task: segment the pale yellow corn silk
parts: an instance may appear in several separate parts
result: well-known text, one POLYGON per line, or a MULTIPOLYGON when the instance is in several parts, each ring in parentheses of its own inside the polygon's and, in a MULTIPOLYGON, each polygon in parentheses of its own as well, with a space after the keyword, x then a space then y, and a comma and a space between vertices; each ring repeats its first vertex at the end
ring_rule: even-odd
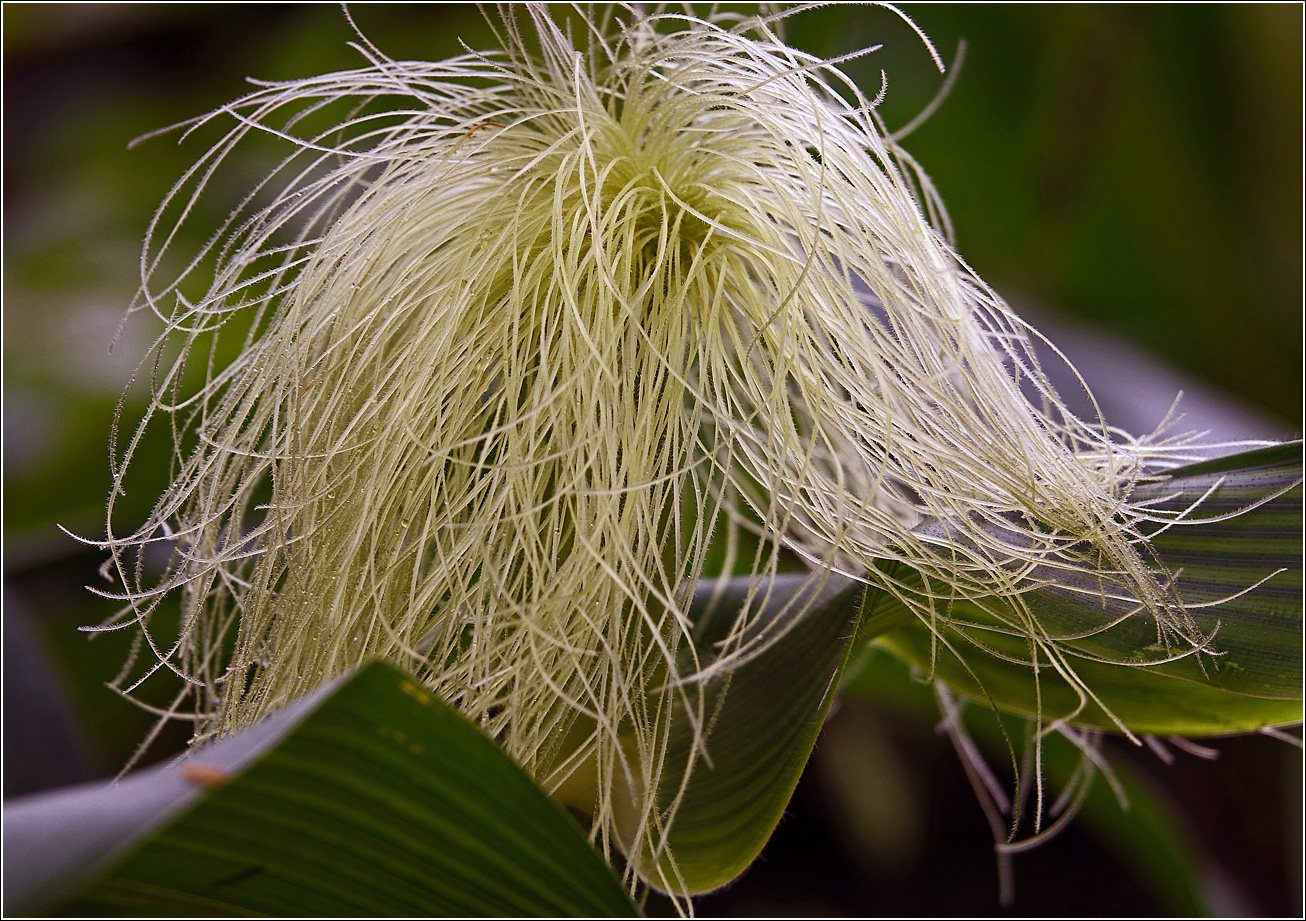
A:
POLYGON ((595 841, 605 850, 662 843, 675 811, 654 802, 672 712, 698 713, 697 680, 785 638, 750 626, 762 598, 742 611, 715 662, 687 658, 688 598, 712 551, 721 571, 773 575, 784 547, 808 561, 816 579, 835 569, 887 582, 872 561, 905 560, 926 576, 923 593, 888 584, 928 620, 948 615, 939 599, 1005 597, 1000 616, 1070 674, 1064 655, 1018 602, 1034 571, 1108 572, 1138 598, 1177 649, 1202 643, 1143 548, 1137 526, 1150 515, 1123 500, 1138 476, 1179 456, 1174 442, 1132 439, 1065 411, 1028 349, 1033 333, 963 264, 927 216, 941 213, 927 181, 883 130, 872 106, 832 64, 785 46, 768 20, 707 20, 610 8, 601 21, 539 9, 509 12, 496 25, 505 50, 433 63, 394 62, 364 43, 369 67, 261 88, 189 126, 236 123, 173 189, 150 230, 137 309, 157 312, 169 328, 144 366, 156 398, 115 465, 118 487, 149 423, 166 420, 177 435, 174 479, 140 530, 108 537, 129 604, 111 626, 136 623, 160 662, 189 682, 170 712, 196 718, 199 738, 240 728, 370 656, 397 661, 484 728, 550 790, 592 774, 595 841), (295 148, 190 263, 161 281, 177 232, 234 146, 251 133, 276 134, 295 148), (176 642, 151 633, 155 605, 174 591, 182 596, 182 629, 176 642), (132 561, 153 541, 174 548, 166 575, 151 582, 132 561))

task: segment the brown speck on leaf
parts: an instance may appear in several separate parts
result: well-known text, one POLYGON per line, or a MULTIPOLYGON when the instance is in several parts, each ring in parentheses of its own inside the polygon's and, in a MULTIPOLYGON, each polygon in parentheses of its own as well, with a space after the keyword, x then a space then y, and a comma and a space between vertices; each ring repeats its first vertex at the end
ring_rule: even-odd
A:
POLYGON ((182 769, 182 776, 191 783, 208 788, 215 788, 225 786, 234 779, 234 775, 229 771, 215 765, 195 762, 184 765, 182 769))

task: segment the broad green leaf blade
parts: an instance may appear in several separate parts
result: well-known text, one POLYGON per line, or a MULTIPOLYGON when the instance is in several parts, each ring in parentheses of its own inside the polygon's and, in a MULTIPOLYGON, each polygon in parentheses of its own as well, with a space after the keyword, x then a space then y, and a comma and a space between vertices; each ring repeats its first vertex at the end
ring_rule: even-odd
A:
MULTIPOLYGON (((202 795, 205 789, 185 777, 189 761, 180 758, 172 763, 137 771, 113 783, 91 783, 6 801, 4 813, 4 914, 26 914, 122 854, 124 850, 189 807, 202 795)), ((202 763, 209 769, 233 774, 239 772, 275 745, 341 684, 344 678, 331 682, 245 730, 203 749, 202 763)))
MULTIPOLYGON (((787 620, 811 605, 780 640, 727 675, 705 680, 706 712, 713 715, 707 744, 709 760, 698 761, 682 794, 680 786, 693 738, 683 711, 673 720, 663 787, 659 791, 660 806, 667 807, 680 795, 668 842, 676 863, 643 854, 638 861, 641 874, 656 886, 684 895, 704 892, 724 885, 744 870, 760 852, 783 813, 807 761, 839 681, 857 625, 863 585, 832 575, 819 590, 803 575, 780 575, 771 580, 771 598, 763 610, 762 626, 769 631, 784 628, 787 620)), ((695 596, 696 645, 710 662, 719 629, 728 625, 747 595, 749 579, 732 579, 714 608, 717 616, 703 616, 716 582, 704 580, 695 596)))
POLYGON ((1162 672, 1244 693, 1301 701, 1303 688, 1303 533, 1302 442, 1296 442, 1175 470, 1169 483, 1148 485, 1136 491, 1135 499, 1155 499, 1157 508, 1181 509, 1205 495, 1194 516, 1199 523, 1172 527, 1152 541, 1163 562, 1179 574, 1179 593, 1204 631, 1216 633, 1214 645, 1220 654, 1203 673, 1196 658, 1162 666, 1162 672), (1253 591, 1230 598, 1254 585, 1253 591))
POLYGON ((570 818, 482 732, 391 665, 375 663, 365 667, 331 695, 268 754, 130 851, 123 859, 56 906, 61 914, 90 916, 114 913, 334 916, 439 915, 472 916, 582 915, 627 916, 637 913, 619 883, 570 818))
POLYGON ((1175 470, 1166 482, 1139 487, 1133 497, 1166 510, 1183 510, 1202 499, 1189 524, 1178 525, 1156 536, 1152 544, 1160 560, 1178 575, 1177 587, 1200 631, 1215 638, 1210 646, 1218 655, 1191 655, 1161 664, 1155 624, 1125 599, 1102 597, 1099 586, 1056 584, 1027 593, 1023 599, 1045 631, 1074 653, 1064 663, 1101 703, 1085 698, 1040 655, 1040 681, 1032 680, 1033 653, 1024 641, 1003 632, 996 619, 970 604, 955 605, 949 626, 939 625, 937 639, 921 624, 910 624, 880 639, 887 649, 967 695, 1013 712, 1102 728, 1119 728, 1102 706, 1132 730, 1144 733, 1206 735, 1248 731, 1302 720, 1302 519, 1301 444, 1297 443, 1237 455, 1175 470))
MULTIPOLYGON (((1152 544, 1161 562, 1178 575, 1175 586, 1200 631, 1213 639, 1214 656, 1194 655, 1148 667, 1157 673, 1256 697, 1300 701, 1302 697, 1302 446, 1300 442, 1236 455, 1175 470, 1165 483, 1142 485, 1131 497, 1165 511, 1181 511, 1200 501, 1188 524, 1179 524, 1154 537, 1152 544)), ((1088 655, 1114 661, 1153 661, 1165 653, 1156 646, 1156 627, 1149 616, 1130 613, 1132 603, 1051 589, 1030 594, 1031 608, 1050 634, 1076 635, 1122 616, 1124 620, 1109 629, 1068 643, 1088 655)))
MULTIPOLYGON (((1045 723, 1064 718, 1074 725, 1117 731, 1120 725, 1097 703, 1082 696, 1044 660, 1036 686, 1030 667, 1017 660, 1028 660, 1031 652, 1023 642, 996 634, 984 636, 984 645, 1011 658, 1001 658, 975 646, 953 629, 940 625, 941 642, 937 642, 924 624, 914 623, 880 638, 876 644, 925 673, 931 673, 959 694, 1021 716, 1042 716, 1045 723)), ((1075 659, 1071 663, 1076 675, 1113 714, 1134 732, 1161 735, 1214 735, 1255 731, 1263 727, 1295 723, 1302 719, 1302 701, 1251 696, 1141 668, 1075 659)), ((953 615, 981 623, 986 615, 970 606, 957 605, 953 615)))

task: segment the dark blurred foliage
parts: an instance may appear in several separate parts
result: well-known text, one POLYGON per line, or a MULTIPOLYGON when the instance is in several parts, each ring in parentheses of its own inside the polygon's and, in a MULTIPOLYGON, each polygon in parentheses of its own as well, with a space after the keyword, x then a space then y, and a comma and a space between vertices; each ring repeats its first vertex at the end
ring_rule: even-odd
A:
MULTIPOLYGON (((1295 5, 905 6, 950 62, 962 37, 969 43, 960 79, 941 109, 906 141, 948 203, 962 254, 999 291, 1048 315, 1097 325, 1243 401, 1283 438, 1302 431, 1302 8, 1295 5)), ((60 533, 56 524, 89 538, 103 536, 109 433, 118 397, 158 329, 142 318, 118 330, 137 281, 140 242, 155 204, 205 146, 165 135, 128 150, 132 138, 213 108, 244 91, 242 78, 287 79, 362 64, 341 11, 329 5, 4 5, 4 306, 5 796, 114 772, 146 734, 152 718, 103 689, 125 658, 130 637, 121 633, 88 640, 75 629, 107 617, 114 605, 87 592, 103 554, 60 533)), ((983 914, 1000 912, 988 831, 951 747, 933 731, 929 716, 887 703, 845 702, 830 723, 786 819, 761 860, 735 885, 700 901, 702 914, 983 914)), ((1301 908, 1301 752, 1264 738, 1222 740, 1216 763, 1181 755, 1171 768, 1121 742, 1111 752, 1147 773, 1181 811, 1196 849, 1206 856, 1216 912, 1297 915, 1301 908)), ((887 71, 888 93, 881 110, 891 130, 905 125, 928 103, 942 81, 912 31, 885 10, 840 6, 804 13, 786 25, 791 43, 826 56, 881 42, 883 49, 846 66, 870 97, 887 71)), ((1078 825, 1054 843, 1016 859, 1017 914, 1165 914, 1173 909, 1078 825)), ((360 28, 394 58, 439 58, 491 40, 477 10, 464 6, 378 6, 354 9, 360 28)), ((124 519, 145 514, 166 478, 166 444, 154 440, 138 487, 122 501, 124 519)), ((268 164, 252 155, 212 197, 233 204, 268 164)), ((184 745, 184 726, 161 737, 147 760, 184 745)), ((124 412, 129 427, 144 392, 137 386, 124 412)))

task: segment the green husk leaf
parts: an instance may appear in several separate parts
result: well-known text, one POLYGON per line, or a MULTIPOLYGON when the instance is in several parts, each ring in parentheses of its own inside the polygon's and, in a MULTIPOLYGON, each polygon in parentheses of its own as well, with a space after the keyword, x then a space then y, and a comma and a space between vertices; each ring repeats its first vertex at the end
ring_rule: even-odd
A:
POLYGON ((1065 579, 1022 596, 1043 629, 1071 654, 1062 663, 1078 680, 1072 683, 1024 640, 1003 631, 997 619, 969 603, 954 604, 948 623, 937 622, 934 635, 922 622, 910 623, 879 639, 884 648, 968 696, 1018 714, 1066 720, 1076 725, 1162 734, 1205 735, 1250 731, 1302 720, 1302 524, 1301 443, 1243 453, 1174 470, 1165 482, 1138 487, 1132 498, 1154 502, 1157 509, 1177 511, 1200 501, 1188 524, 1176 525, 1155 536, 1151 543, 1160 561, 1177 574, 1176 587, 1199 630, 1212 639, 1204 651, 1159 662, 1177 651, 1158 642, 1156 626, 1144 613, 1132 613, 1132 602, 1065 579), (1039 663, 1038 682, 1032 680, 1031 662, 1039 663), (1091 689, 1094 700, 1076 690, 1075 684, 1091 689))
POLYGON ((113 914, 257 914, 303 916, 629 916, 637 913, 617 880, 563 809, 550 799, 486 735, 393 666, 375 662, 362 668, 264 757, 139 844, 116 863, 53 908, 60 914, 90 916, 113 914))
MULTIPOLYGON (((916 622, 877 640, 877 645, 922 671, 930 671, 958 694, 994 705, 1004 711, 1031 717, 1041 714, 1046 722, 1063 719, 1077 726, 1118 731, 1117 719, 1132 731, 1145 734, 1202 736, 1255 731, 1263 727, 1290 724, 1302 720, 1302 701, 1249 696, 1215 686, 1160 673, 1154 669, 1115 665, 1089 660, 1077 660, 1072 663, 1077 677, 1090 688, 1100 704, 1083 696, 1044 661, 1036 686, 1029 666, 974 647, 957 631, 941 625, 940 637, 948 643, 937 642, 927 626, 916 622), (946 644, 962 649, 962 657, 946 644)), ((1000 636, 985 636, 985 646, 1016 658, 1029 658, 1026 644, 1000 636)), ((985 616, 977 608, 968 607, 967 618, 979 622, 985 616)))
MULTIPOLYGON (((782 815, 806 763, 843 671, 858 622, 863 585, 833 576, 820 587, 812 609, 795 621, 782 640, 731 671, 705 681, 710 730, 707 739, 707 756, 699 761, 682 792, 683 767, 694 750, 689 722, 682 711, 673 721, 664 784, 658 795, 664 808, 681 796, 667 844, 675 856, 674 866, 662 855, 643 854, 641 873, 661 888, 674 889, 677 894, 696 894, 720 887, 736 877, 756 858, 782 815)), ((695 597, 696 645, 706 658, 747 596, 749 578, 729 580, 710 614, 706 614, 716 581, 703 580, 695 597)), ((804 605, 812 589, 805 576, 781 575, 770 580, 771 596, 763 612, 763 629, 780 630, 804 605)))

